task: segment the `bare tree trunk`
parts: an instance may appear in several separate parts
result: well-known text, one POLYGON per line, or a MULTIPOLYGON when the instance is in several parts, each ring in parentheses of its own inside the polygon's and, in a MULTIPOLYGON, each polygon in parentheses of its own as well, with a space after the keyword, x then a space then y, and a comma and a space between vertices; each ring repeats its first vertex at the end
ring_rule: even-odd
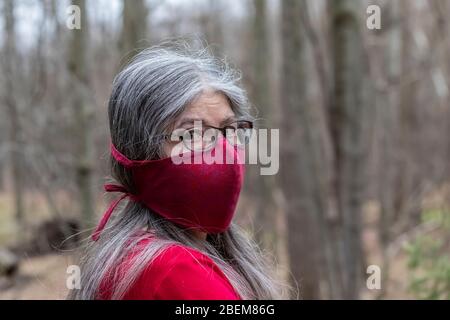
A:
POLYGON ((15 217, 19 228, 23 227, 24 219, 24 191, 23 168, 23 162, 21 153, 21 149, 23 144, 21 134, 19 108, 15 95, 14 84, 15 73, 13 69, 17 62, 16 59, 17 54, 16 50, 15 33, 14 0, 5 0, 3 5, 5 29, 5 35, 3 63, 3 75, 5 79, 5 84, 4 103, 8 111, 10 122, 10 140, 11 144, 10 157, 10 162, 12 178, 14 198, 15 208, 15 217))
MULTIPOLYGON (((253 34, 252 41, 252 77, 251 95, 258 112, 258 127, 263 128, 271 128, 272 124, 270 120, 273 118, 273 110, 271 93, 271 78, 269 75, 269 70, 271 58, 269 51, 269 38, 267 26, 267 4, 266 0, 253 0, 253 9, 252 30, 253 34)), ((274 253, 278 245, 276 240, 280 238, 277 234, 276 224, 277 214, 275 206, 274 193, 276 187, 274 176, 266 176, 260 175, 260 167, 254 166, 249 169, 249 190, 252 195, 256 213, 254 222, 256 234, 255 235, 259 243, 274 253)))
POLYGON ((144 0, 135 0, 131 1, 127 0, 123 0, 123 7, 122 18, 123 24, 119 44, 120 51, 124 59, 134 55, 144 47, 148 45, 146 41, 148 24, 147 23, 148 8, 144 0))
MULTIPOLYGON (((385 60, 386 64, 384 71, 386 75, 386 84, 390 90, 383 98, 379 99, 377 110, 379 110, 380 120, 379 126, 380 138, 380 157, 378 177, 378 196, 380 204, 379 236, 383 258, 382 277, 382 283, 386 283, 389 277, 390 265, 387 250, 392 238, 392 226, 394 223, 395 207, 396 178, 398 167, 398 161, 396 161, 396 154, 398 151, 397 127, 399 114, 399 93, 401 70, 401 39, 400 16, 400 5, 399 1, 394 1, 389 4, 388 15, 385 20, 390 27, 387 37, 388 41, 385 60)), ((382 298, 385 293, 386 286, 382 286, 381 291, 378 297, 382 298)))
POLYGON ((199 22, 204 33, 207 42, 211 47, 212 52, 215 54, 222 54, 224 47, 225 43, 223 25, 222 26, 223 20, 223 11, 225 7, 223 2, 219 0, 209 0, 207 3, 207 10, 201 14, 199 18, 199 22))
POLYGON ((421 159, 423 144, 420 143, 421 131, 421 122, 419 118, 420 106, 417 104, 419 87, 419 75, 414 67, 418 65, 415 55, 414 32, 411 30, 414 24, 411 17, 415 14, 415 9, 408 1, 400 0, 398 4, 402 22, 398 39, 399 43, 399 54, 401 57, 400 65, 399 88, 398 90, 399 94, 396 111, 397 111, 396 134, 397 139, 395 168, 394 189, 396 190, 393 202, 393 215, 389 224, 395 224, 395 232, 400 233, 420 223, 421 218, 420 201, 420 197, 412 197, 411 194, 423 193, 424 183, 423 177, 419 168, 425 164, 421 159))
MULTIPOLYGON (((309 175, 302 180, 309 181, 309 196, 312 200, 314 211, 318 224, 318 231, 322 248, 320 264, 323 281, 327 284, 322 296, 332 299, 338 299, 343 297, 342 254, 342 229, 338 209, 337 191, 334 183, 336 174, 333 147, 333 138, 331 134, 329 109, 331 98, 332 78, 326 63, 326 48, 327 38, 322 48, 310 16, 309 4, 307 0, 302 0, 302 25, 312 48, 311 52, 318 78, 318 85, 320 86, 321 98, 319 103, 309 102, 305 105, 304 121, 301 125, 308 137, 304 146, 302 143, 303 159, 309 160, 309 169, 305 170, 309 175)), ((325 11, 329 11, 329 3, 325 3, 325 11)))
POLYGON ((281 81, 283 121, 280 129, 281 151, 280 175, 281 183, 286 200, 286 204, 288 232, 288 250, 292 275, 298 281, 302 298, 315 299, 320 297, 319 287, 320 283, 320 249, 316 217, 317 210, 311 191, 314 177, 311 177, 311 159, 308 159, 308 151, 299 149, 308 138, 308 132, 304 129, 303 125, 308 117, 306 113, 306 99, 305 72, 305 57, 304 38, 301 28, 301 6, 298 0, 284 0, 282 4, 281 24, 282 50, 282 77, 281 81))
POLYGON ((92 186, 93 163, 92 162, 92 141, 91 137, 92 125, 92 118, 93 114, 92 109, 88 105, 88 92, 89 88, 88 61, 86 57, 88 33, 87 17, 85 0, 73 0, 72 4, 79 6, 81 10, 81 29, 76 29, 72 30, 69 45, 68 68, 70 73, 73 86, 72 106, 75 118, 75 130, 77 138, 75 168, 76 181, 80 198, 80 206, 83 222, 86 227, 91 226, 94 216, 94 208, 92 186))
POLYGON ((4 172, 4 165, 3 161, 0 161, 0 192, 3 192, 4 190, 5 183, 4 180, 5 182, 4 175, 5 177, 4 172))
MULTIPOLYGON (((436 19, 435 17, 436 40, 436 44, 440 44, 443 46, 440 53, 441 63, 447 87, 447 95, 445 101, 447 113, 447 136, 450 136, 450 61, 448 57, 450 56, 450 43, 448 40, 448 35, 450 31, 450 22, 448 17, 450 16, 450 3, 445 0, 438 0, 429 4, 434 8, 436 19)), ((444 171, 443 179, 450 179, 450 161, 446 161, 443 171, 444 171)), ((450 159, 450 141, 444 146, 446 158, 444 159, 450 159)))
POLYGON ((334 95, 330 111, 330 122, 332 135, 334 142, 336 180, 335 185, 338 197, 338 205, 342 227, 343 272, 344 298, 352 299, 357 298, 363 273, 362 264, 363 259, 360 233, 362 208, 367 184, 366 167, 369 139, 368 125, 371 107, 367 95, 366 77, 368 64, 364 53, 359 16, 362 11, 360 2, 349 0, 336 0, 331 3, 333 49, 334 75, 334 95))

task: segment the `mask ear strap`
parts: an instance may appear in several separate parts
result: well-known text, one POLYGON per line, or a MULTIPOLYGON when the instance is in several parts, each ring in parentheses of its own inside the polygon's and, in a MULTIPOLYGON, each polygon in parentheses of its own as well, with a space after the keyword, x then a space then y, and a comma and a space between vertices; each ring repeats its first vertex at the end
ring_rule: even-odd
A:
POLYGON ((106 192, 119 192, 124 194, 120 198, 114 201, 103 215, 100 221, 91 237, 93 241, 97 241, 102 231, 106 225, 112 214, 115 209, 120 202, 127 197, 134 201, 138 201, 138 198, 134 195, 128 192, 126 188, 120 185, 112 184, 104 184, 104 188, 106 192))
MULTIPOLYGON (((104 188, 106 192, 116 192, 123 193, 123 195, 112 203, 102 217, 94 232, 91 237, 93 241, 97 241, 102 231, 106 225, 112 214, 115 209, 121 201, 127 197, 134 201, 140 201, 136 195, 132 194, 124 187, 120 185, 112 184, 105 184, 104 188)), ((135 162, 127 158, 127 157, 117 150, 115 146, 111 142, 110 144, 111 154, 119 163, 128 168, 135 166, 135 162)))
POLYGON ((128 168, 132 167, 134 165, 134 161, 133 161, 129 159, 124 155, 116 149, 116 148, 111 141, 110 146, 112 156, 119 162, 119 163, 128 168))

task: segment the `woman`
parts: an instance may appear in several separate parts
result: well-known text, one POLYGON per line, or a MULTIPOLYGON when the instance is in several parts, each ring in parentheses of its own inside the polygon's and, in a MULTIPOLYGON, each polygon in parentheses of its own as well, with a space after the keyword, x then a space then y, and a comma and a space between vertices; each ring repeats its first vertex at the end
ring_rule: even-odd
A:
POLYGON ((243 180, 243 166, 238 160, 233 163, 188 162, 198 155, 211 157, 220 151, 236 160, 240 158, 238 149, 247 142, 252 128, 245 91, 237 85, 238 74, 225 63, 214 58, 205 50, 194 52, 192 50, 161 46, 148 49, 142 52, 115 78, 109 104, 112 176, 119 183, 106 186, 106 191, 123 193, 105 214, 93 236, 81 264, 81 289, 71 291, 68 298, 75 299, 272 299, 281 297, 280 287, 271 276, 266 262, 256 245, 231 222, 243 180), (109 221, 109 217, 119 202, 128 197, 128 204, 109 221), (181 164, 173 160, 179 156, 181 164))

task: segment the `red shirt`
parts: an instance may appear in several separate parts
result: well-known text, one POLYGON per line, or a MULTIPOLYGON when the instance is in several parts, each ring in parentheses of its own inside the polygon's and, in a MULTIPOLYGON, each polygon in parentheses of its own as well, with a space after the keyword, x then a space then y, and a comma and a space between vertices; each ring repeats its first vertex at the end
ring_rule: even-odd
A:
MULTIPOLYGON (((122 299, 129 300, 143 300, 147 299, 166 300, 240 300, 240 298, 225 275, 213 261, 212 259, 197 250, 180 245, 170 245, 147 266, 134 284, 125 295, 122 299)), ((102 291, 102 298, 108 299, 108 292, 102 291)))

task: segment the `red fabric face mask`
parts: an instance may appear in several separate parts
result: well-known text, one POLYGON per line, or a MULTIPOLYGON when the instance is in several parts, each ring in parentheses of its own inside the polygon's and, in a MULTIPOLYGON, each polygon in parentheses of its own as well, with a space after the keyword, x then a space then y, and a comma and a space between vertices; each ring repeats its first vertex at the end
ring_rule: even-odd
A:
POLYGON ((225 138, 221 138, 214 149, 207 151, 184 153, 174 161, 172 157, 156 160, 130 160, 122 154, 111 144, 111 153, 116 160, 131 171, 137 192, 133 194, 129 193, 123 186, 107 184, 104 187, 107 192, 121 192, 125 194, 113 203, 104 214, 91 239, 96 241, 118 203, 127 196, 132 200, 141 202, 156 213, 168 220, 180 226, 210 233, 219 233, 225 231, 229 227, 235 211, 243 181, 244 171, 240 151, 237 147, 230 145, 225 138))

